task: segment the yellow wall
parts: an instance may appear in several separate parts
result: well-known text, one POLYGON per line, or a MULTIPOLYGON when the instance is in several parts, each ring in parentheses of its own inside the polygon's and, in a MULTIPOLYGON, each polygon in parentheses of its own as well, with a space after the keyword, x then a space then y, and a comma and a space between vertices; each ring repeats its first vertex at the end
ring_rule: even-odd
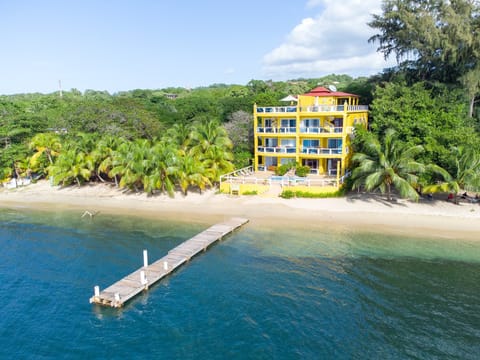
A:
POLYGON ((288 190, 306 192, 314 194, 328 193, 332 193, 338 191, 338 188, 335 186, 310 186, 296 185, 298 186, 284 187, 284 190, 288 190))
POLYGON ((348 98, 348 105, 358 104, 358 97, 343 97, 341 98, 325 96, 318 96, 320 97, 300 95, 298 98, 298 105, 301 106, 325 105, 344 105, 345 98, 348 98))
MULTIPOLYGON (((239 189, 240 195, 244 193, 255 191, 257 191, 257 194, 261 194, 266 192, 268 191, 270 187, 269 185, 255 184, 238 184, 240 189, 240 191, 239 189)), ((222 183, 220 186, 220 192, 226 194, 230 194, 230 190, 231 184, 229 183, 222 183)))
POLYGON ((302 159, 316 159, 320 162, 318 169, 321 175, 327 171, 327 162, 326 158, 337 159, 341 159, 340 177, 344 174, 349 165, 352 152, 350 135, 353 127, 357 124, 362 124, 367 127, 368 117, 368 110, 358 110, 355 108, 345 109, 342 111, 335 111, 336 108, 331 111, 308 112, 306 108, 315 105, 342 105, 347 98, 350 105, 358 105, 358 98, 353 96, 344 98, 304 96, 300 95, 298 99, 297 110, 295 113, 284 113, 280 112, 264 113, 257 113, 257 106, 254 107, 254 127, 255 170, 258 170, 258 165, 265 165, 265 157, 276 157, 280 166, 282 159, 294 160, 298 162, 302 159), (342 154, 333 154, 329 155, 323 154, 313 155, 300 153, 303 139, 315 139, 319 140, 319 147, 328 148, 328 139, 342 138, 342 154), (295 154, 275 153, 262 154, 259 161, 257 151, 259 144, 265 145, 265 138, 276 138, 280 147, 282 138, 295 138, 297 151, 295 154), (257 133, 257 127, 265 127, 265 119, 272 119, 272 127, 281 127, 281 119, 296 119, 296 133, 282 133, 278 132, 266 133, 257 133), (319 119, 319 123, 320 127, 326 128, 327 132, 317 133, 300 133, 301 122, 305 119, 319 119), (329 127, 333 126, 333 118, 342 118, 343 133, 328 132, 329 127), (346 151, 348 146, 348 154, 346 151))

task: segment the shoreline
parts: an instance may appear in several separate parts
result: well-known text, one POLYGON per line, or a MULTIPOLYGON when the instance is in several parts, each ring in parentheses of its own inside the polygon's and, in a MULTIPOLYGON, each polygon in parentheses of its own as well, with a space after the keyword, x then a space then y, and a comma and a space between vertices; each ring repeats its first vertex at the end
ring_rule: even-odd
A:
POLYGON ((51 187, 46 180, 24 187, 12 190, 0 189, 0 208, 25 208, 44 211, 61 210, 98 211, 105 214, 135 216, 152 219, 175 220, 205 224, 222 221, 227 217, 237 216, 248 218, 254 226, 273 228, 310 228, 314 231, 320 231, 324 228, 333 228, 346 230, 353 229, 364 232, 436 238, 475 240, 480 242, 480 205, 463 203, 457 205, 441 200, 425 201, 417 203, 402 199, 392 203, 386 201, 381 196, 369 194, 352 194, 342 198, 308 199, 289 199, 255 196, 231 196, 223 194, 215 194, 213 189, 202 194, 190 193, 186 196, 177 193, 173 199, 165 195, 148 196, 144 193, 132 194, 105 184, 88 184, 79 188, 75 186, 63 188, 51 187))

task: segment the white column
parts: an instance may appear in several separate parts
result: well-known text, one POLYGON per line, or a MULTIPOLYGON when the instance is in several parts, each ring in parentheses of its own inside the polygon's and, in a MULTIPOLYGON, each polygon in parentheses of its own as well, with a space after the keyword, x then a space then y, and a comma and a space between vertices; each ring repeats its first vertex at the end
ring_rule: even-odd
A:
POLYGON ((144 267, 147 267, 148 265, 148 254, 147 250, 143 250, 143 255, 144 267))
POLYGON ((146 276, 145 271, 142 270, 140 273, 140 280, 142 285, 146 285, 147 284, 147 280, 146 276))
POLYGON ((165 260, 163 264, 164 270, 168 270, 168 262, 166 261, 165 260))
POLYGON ((99 286, 95 286, 94 289, 94 295, 95 297, 99 297, 100 293, 100 289, 99 286))

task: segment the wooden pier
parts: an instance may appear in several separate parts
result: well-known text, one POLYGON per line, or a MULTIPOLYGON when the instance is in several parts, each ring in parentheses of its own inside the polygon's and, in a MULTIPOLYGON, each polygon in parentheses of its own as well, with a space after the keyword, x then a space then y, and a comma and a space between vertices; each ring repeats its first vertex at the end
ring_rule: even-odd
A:
POLYGON ((248 219, 240 218, 232 218, 229 220, 212 226, 206 230, 200 233, 169 251, 168 254, 152 264, 148 265, 148 258, 146 250, 144 250, 144 266, 137 270, 100 292, 99 286, 95 286, 94 291, 94 296, 90 298, 90 303, 94 303, 107 306, 116 307, 121 307, 128 301, 181 266, 201 251, 205 251, 209 246, 248 222, 248 219))

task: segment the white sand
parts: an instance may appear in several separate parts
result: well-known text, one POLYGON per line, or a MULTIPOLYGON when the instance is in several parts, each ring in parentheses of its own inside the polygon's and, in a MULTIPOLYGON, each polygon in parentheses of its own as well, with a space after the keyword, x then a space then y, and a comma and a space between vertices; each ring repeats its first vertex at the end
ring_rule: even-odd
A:
POLYGON ((425 201, 418 203, 402 200, 392 203, 385 201, 385 197, 360 194, 353 194, 344 198, 320 199, 292 199, 270 198, 258 196, 231 196, 219 194, 209 191, 203 194, 189 193, 186 197, 177 193, 173 199, 165 195, 151 196, 144 194, 132 194, 104 184, 88 185, 79 188, 75 186, 66 188, 52 187, 45 181, 41 181, 36 184, 14 190, 0 189, 0 207, 24 207, 43 210, 62 209, 78 209, 80 215, 86 210, 104 213, 121 214, 204 223, 212 223, 234 215, 249 218, 254 225, 272 228, 278 225, 279 231, 286 226, 291 227, 310 228, 315 231, 327 227, 331 227, 397 234, 417 235, 441 238, 480 240, 480 204, 463 203, 456 205, 443 200, 425 201))

